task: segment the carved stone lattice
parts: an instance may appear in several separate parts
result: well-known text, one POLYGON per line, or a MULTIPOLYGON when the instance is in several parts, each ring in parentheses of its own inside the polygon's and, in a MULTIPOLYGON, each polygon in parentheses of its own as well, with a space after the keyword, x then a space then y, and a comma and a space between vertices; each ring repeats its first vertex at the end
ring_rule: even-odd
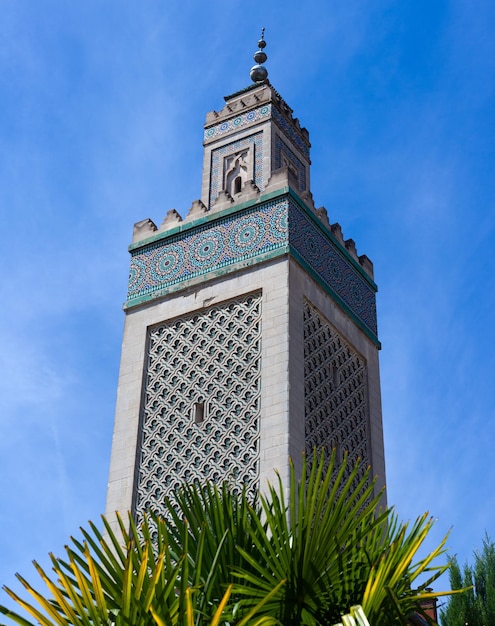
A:
POLYGON ((148 509, 160 512, 165 495, 170 495, 184 482, 231 479, 235 485, 246 485, 249 491, 255 491, 259 481, 259 441, 261 354, 261 294, 252 294, 247 296, 199 311, 155 326, 148 331, 147 358, 140 426, 139 456, 137 462, 134 511, 138 518, 148 509))
POLYGON ((323 316, 306 301, 304 307, 305 411, 305 429, 306 453, 310 459, 314 451, 324 449, 328 457, 335 448, 338 460, 342 459, 345 452, 348 453, 348 473, 360 458, 360 477, 371 462, 370 456, 367 379, 365 360, 343 339, 323 316))

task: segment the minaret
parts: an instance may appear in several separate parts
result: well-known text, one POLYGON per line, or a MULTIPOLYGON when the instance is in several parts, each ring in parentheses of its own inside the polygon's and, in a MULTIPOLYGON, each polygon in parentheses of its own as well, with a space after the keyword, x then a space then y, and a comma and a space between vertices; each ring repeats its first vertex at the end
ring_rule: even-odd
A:
POLYGON ((170 210, 159 228, 149 219, 136 223, 130 251, 131 263, 114 433, 106 513, 131 509, 138 517, 148 508, 159 510, 164 496, 185 481, 228 480, 256 491, 275 479, 275 471, 287 480, 289 456, 299 465, 303 450, 311 455, 314 449, 336 449, 339 456, 348 451, 351 462, 361 457, 363 468, 370 464, 381 488, 385 481, 375 296, 372 264, 365 255, 358 256, 352 239, 344 240, 339 224, 330 224, 325 208, 315 208, 310 189, 310 135, 267 79, 265 41, 262 33, 251 74, 252 85, 225 98, 225 107, 207 114, 204 130, 204 158, 201 199, 194 201, 184 221, 175 210, 170 210))

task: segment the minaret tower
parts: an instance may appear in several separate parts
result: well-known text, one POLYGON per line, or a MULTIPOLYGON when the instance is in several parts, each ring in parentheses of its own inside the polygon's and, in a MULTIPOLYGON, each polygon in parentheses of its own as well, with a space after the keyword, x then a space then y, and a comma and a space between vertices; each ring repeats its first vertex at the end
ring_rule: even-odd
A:
POLYGON ((265 41, 262 33, 251 74, 252 85, 225 98, 225 107, 207 114, 204 130, 204 158, 201 199, 194 201, 185 219, 171 209, 159 228, 149 219, 136 223, 130 251, 131 263, 114 433, 106 513, 131 509, 138 517, 148 508, 159 510, 164 496, 185 481, 228 480, 256 491, 275 479, 275 469, 287 480, 289 456, 300 464, 303 450, 311 455, 315 448, 348 452, 351 461, 359 458, 377 475, 379 488, 385 482, 375 297, 372 263, 364 255, 358 256, 353 239, 344 240, 339 223, 330 224, 325 208, 315 208, 310 189, 310 135, 267 79, 265 41))

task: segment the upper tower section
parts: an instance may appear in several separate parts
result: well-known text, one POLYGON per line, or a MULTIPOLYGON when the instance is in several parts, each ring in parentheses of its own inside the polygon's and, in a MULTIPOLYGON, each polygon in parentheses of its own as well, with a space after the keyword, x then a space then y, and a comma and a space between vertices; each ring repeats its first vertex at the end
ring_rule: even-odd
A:
POLYGON ((263 63, 266 59, 263 36, 254 57, 256 64, 251 70, 252 85, 225 98, 225 106, 218 112, 208 112, 204 129, 204 156, 201 199, 194 200, 184 218, 176 209, 169 210, 160 227, 149 219, 136 223, 130 248, 132 257, 126 311, 211 279, 236 273, 282 257, 294 260, 309 273, 370 339, 378 346, 373 265, 366 255, 358 255, 354 241, 344 238, 339 223, 330 223, 326 208, 315 206, 310 188, 310 144, 308 132, 293 115, 292 110, 270 83, 263 63))
POLYGON ((246 191, 246 187, 263 192, 268 186, 272 174, 284 167, 288 168, 289 182, 301 198, 310 194, 310 145, 308 131, 300 125, 299 120, 293 117, 293 111, 268 81, 266 68, 261 64, 267 59, 264 49, 266 44, 263 35, 258 43, 259 49, 253 57, 257 63, 251 70, 252 85, 225 98, 226 105, 220 110, 207 113, 204 129, 204 157, 201 200, 209 210, 217 208, 217 204, 237 203, 246 191))

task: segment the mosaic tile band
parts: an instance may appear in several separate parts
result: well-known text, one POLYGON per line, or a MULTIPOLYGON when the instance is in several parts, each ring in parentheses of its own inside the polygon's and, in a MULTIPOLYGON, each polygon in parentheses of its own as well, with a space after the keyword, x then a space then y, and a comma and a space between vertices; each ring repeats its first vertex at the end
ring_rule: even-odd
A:
POLYGON ((134 251, 131 260, 128 294, 128 299, 132 304, 132 299, 139 298, 177 283, 221 269, 240 261, 258 256, 284 246, 288 242, 287 227, 288 198, 284 198, 264 203, 260 206, 216 221, 188 232, 149 245, 134 251))
POLYGON ((308 143, 302 139, 302 138, 292 125, 287 121, 275 107, 273 107, 272 112, 272 118, 284 132, 286 136, 288 136, 294 144, 298 148, 308 161, 310 160, 310 149, 308 143))
POLYGON ((229 132, 255 124, 266 119, 272 118, 297 147, 309 162, 310 154, 310 149, 308 143, 300 135, 297 131, 272 104, 267 104, 255 109, 247 112, 225 121, 217 125, 209 127, 204 130, 204 141, 207 142, 216 139, 229 132))
POLYGON ((289 214, 289 235, 291 247, 295 249, 303 260, 342 300, 376 337, 377 331, 376 298, 374 290, 337 249, 336 245, 317 228, 312 220, 301 211, 294 203, 290 203, 289 214))
POLYGON ((132 306, 137 299, 141 301, 160 291, 165 291, 174 285, 213 273, 228 272, 230 267, 249 259, 264 258, 268 255, 284 254, 288 245, 325 286, 336 294, 373 337, 377 338, 377 324, 375 290, 339 249, 337 244, 318 227, 305 211, 288 196, 277 198, 201 226, 139 248, 132 252, 128 292, 128 306, 132 306))
POLYGON ((228 132, 253 124, 270 117, 272 107, 270 103, 262 106, 257 109, 252 110, 225 121, 217 125, 205 129, 204 134, 204 140, 206 141, 218 138, 220 136, 228 132))

